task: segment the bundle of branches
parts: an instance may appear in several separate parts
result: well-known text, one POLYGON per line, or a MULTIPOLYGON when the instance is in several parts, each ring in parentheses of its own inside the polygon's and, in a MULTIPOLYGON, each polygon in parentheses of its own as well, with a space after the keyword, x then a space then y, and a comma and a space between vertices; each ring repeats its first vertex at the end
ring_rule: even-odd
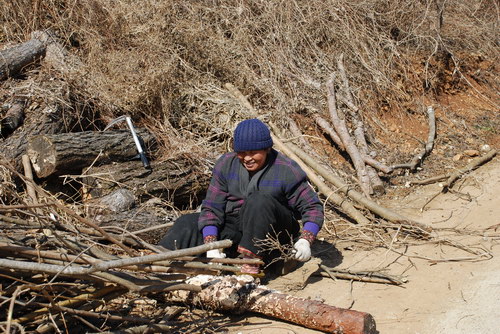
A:
MULTIPOLYGON (((153 320, 109 311, 105 306, 107 302, 131 291, 142 295, 182 289, 200 291, 200 287, 187 284, 183 280, 189 276, 200 274, 217 274, 221 272, 238 272, 241 260, 233 259, 211 260, 210 264, 202 258, 193 257, 215 247, 229 247, 232 243, 227 240, 205 246, 179 251, 167 251, 157 248, 141 239, 138 235, 124 229, 118 233, 83 217, 22 175, 16 175, 25 181, 30 191, 23 194, 2 186, 2 195, 9 195, 11 202, 0 205, 0 227, 3 232, 0 238, 0 270, 3 289, 0 295, 4 326, 12 328, 16 326, 30 330, 36 328, 41 332, 47 332, 61 326, 68 326, 75 321, 88 325, 92 329, 97 328, 84 319, 95 319, 102 324, 110 320, 108 325, 124 322, 124 324, 149 323, 153 320)), ((11 173, 14 168, 3 164, 11 173)))

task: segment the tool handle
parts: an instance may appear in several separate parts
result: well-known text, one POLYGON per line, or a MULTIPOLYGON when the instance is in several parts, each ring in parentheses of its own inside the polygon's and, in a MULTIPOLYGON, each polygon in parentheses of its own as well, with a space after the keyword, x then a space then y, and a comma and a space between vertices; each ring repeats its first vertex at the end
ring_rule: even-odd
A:
POLYGON ((140 152, 139 154, 143 165, 146 169, 150 169, 151 167, 149 162, 144 152, 140 152))

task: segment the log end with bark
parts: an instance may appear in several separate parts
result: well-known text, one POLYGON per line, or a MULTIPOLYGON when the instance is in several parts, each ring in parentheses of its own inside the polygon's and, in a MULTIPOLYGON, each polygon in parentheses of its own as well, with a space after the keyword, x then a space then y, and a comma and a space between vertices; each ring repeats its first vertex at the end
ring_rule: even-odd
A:
MULTIPOLYGON (((132 136, 128 130, 114 130, 112 131, 90 131, 49 135, 39 135, 29 138, 28 142, 27 153, 32 163, 37 176, 43 178, 52 175, 58 175, 65 173, 77 172, 96 163, 100 164, 115 161, 127 161, 132 159, 138 154, 137 149, 132 136)), ((154 136, 147 131, 139 129, 138 132, 147 147, 154 144, 154 136)))
POLYGON ((257 284, 250 275, 236 276, 216 276, 198 275, 187 280, 186 283, 202 287, 200 292, 174 291, 165 295, 167 300, 191 303, 206 308, 237 313, 242 313, 246 311, 255 312, 268 316, 291 322, 308 328, 322 331, 328 333, 360 334, 377 334, 374 318, 368 313, 334 307, 318 301, 296 297, 278 292, 257 284))

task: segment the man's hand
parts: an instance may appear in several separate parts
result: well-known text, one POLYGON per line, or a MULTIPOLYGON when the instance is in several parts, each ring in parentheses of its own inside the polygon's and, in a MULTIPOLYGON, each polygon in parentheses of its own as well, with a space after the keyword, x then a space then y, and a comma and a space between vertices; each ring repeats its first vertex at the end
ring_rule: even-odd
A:
POLYGON ((206 256, 208 258, 226 258, 226 254, 219 249, 215 249, 207 251, 206 256))
POLYGON ((305 239, 301 238, 294 244, 293 248, 294 248, 292 252, 295 254, 295 258, 300 261, 304 262, 309 260, 311 258, 311 254, 310 243, 305 239))

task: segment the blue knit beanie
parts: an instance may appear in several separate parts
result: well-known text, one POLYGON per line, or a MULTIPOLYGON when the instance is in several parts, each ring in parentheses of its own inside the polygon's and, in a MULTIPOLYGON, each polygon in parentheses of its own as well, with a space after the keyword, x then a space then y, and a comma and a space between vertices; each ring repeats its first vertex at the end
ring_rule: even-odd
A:
POLYGON ((249 119, 243 121, 238 124, 234 132, 234 141, 233 143, 234 151, 239 152, 246 151, 261 150, 269 148, 273 146, 273 142, 268 127, 261 121, 257 119, 249 119))

